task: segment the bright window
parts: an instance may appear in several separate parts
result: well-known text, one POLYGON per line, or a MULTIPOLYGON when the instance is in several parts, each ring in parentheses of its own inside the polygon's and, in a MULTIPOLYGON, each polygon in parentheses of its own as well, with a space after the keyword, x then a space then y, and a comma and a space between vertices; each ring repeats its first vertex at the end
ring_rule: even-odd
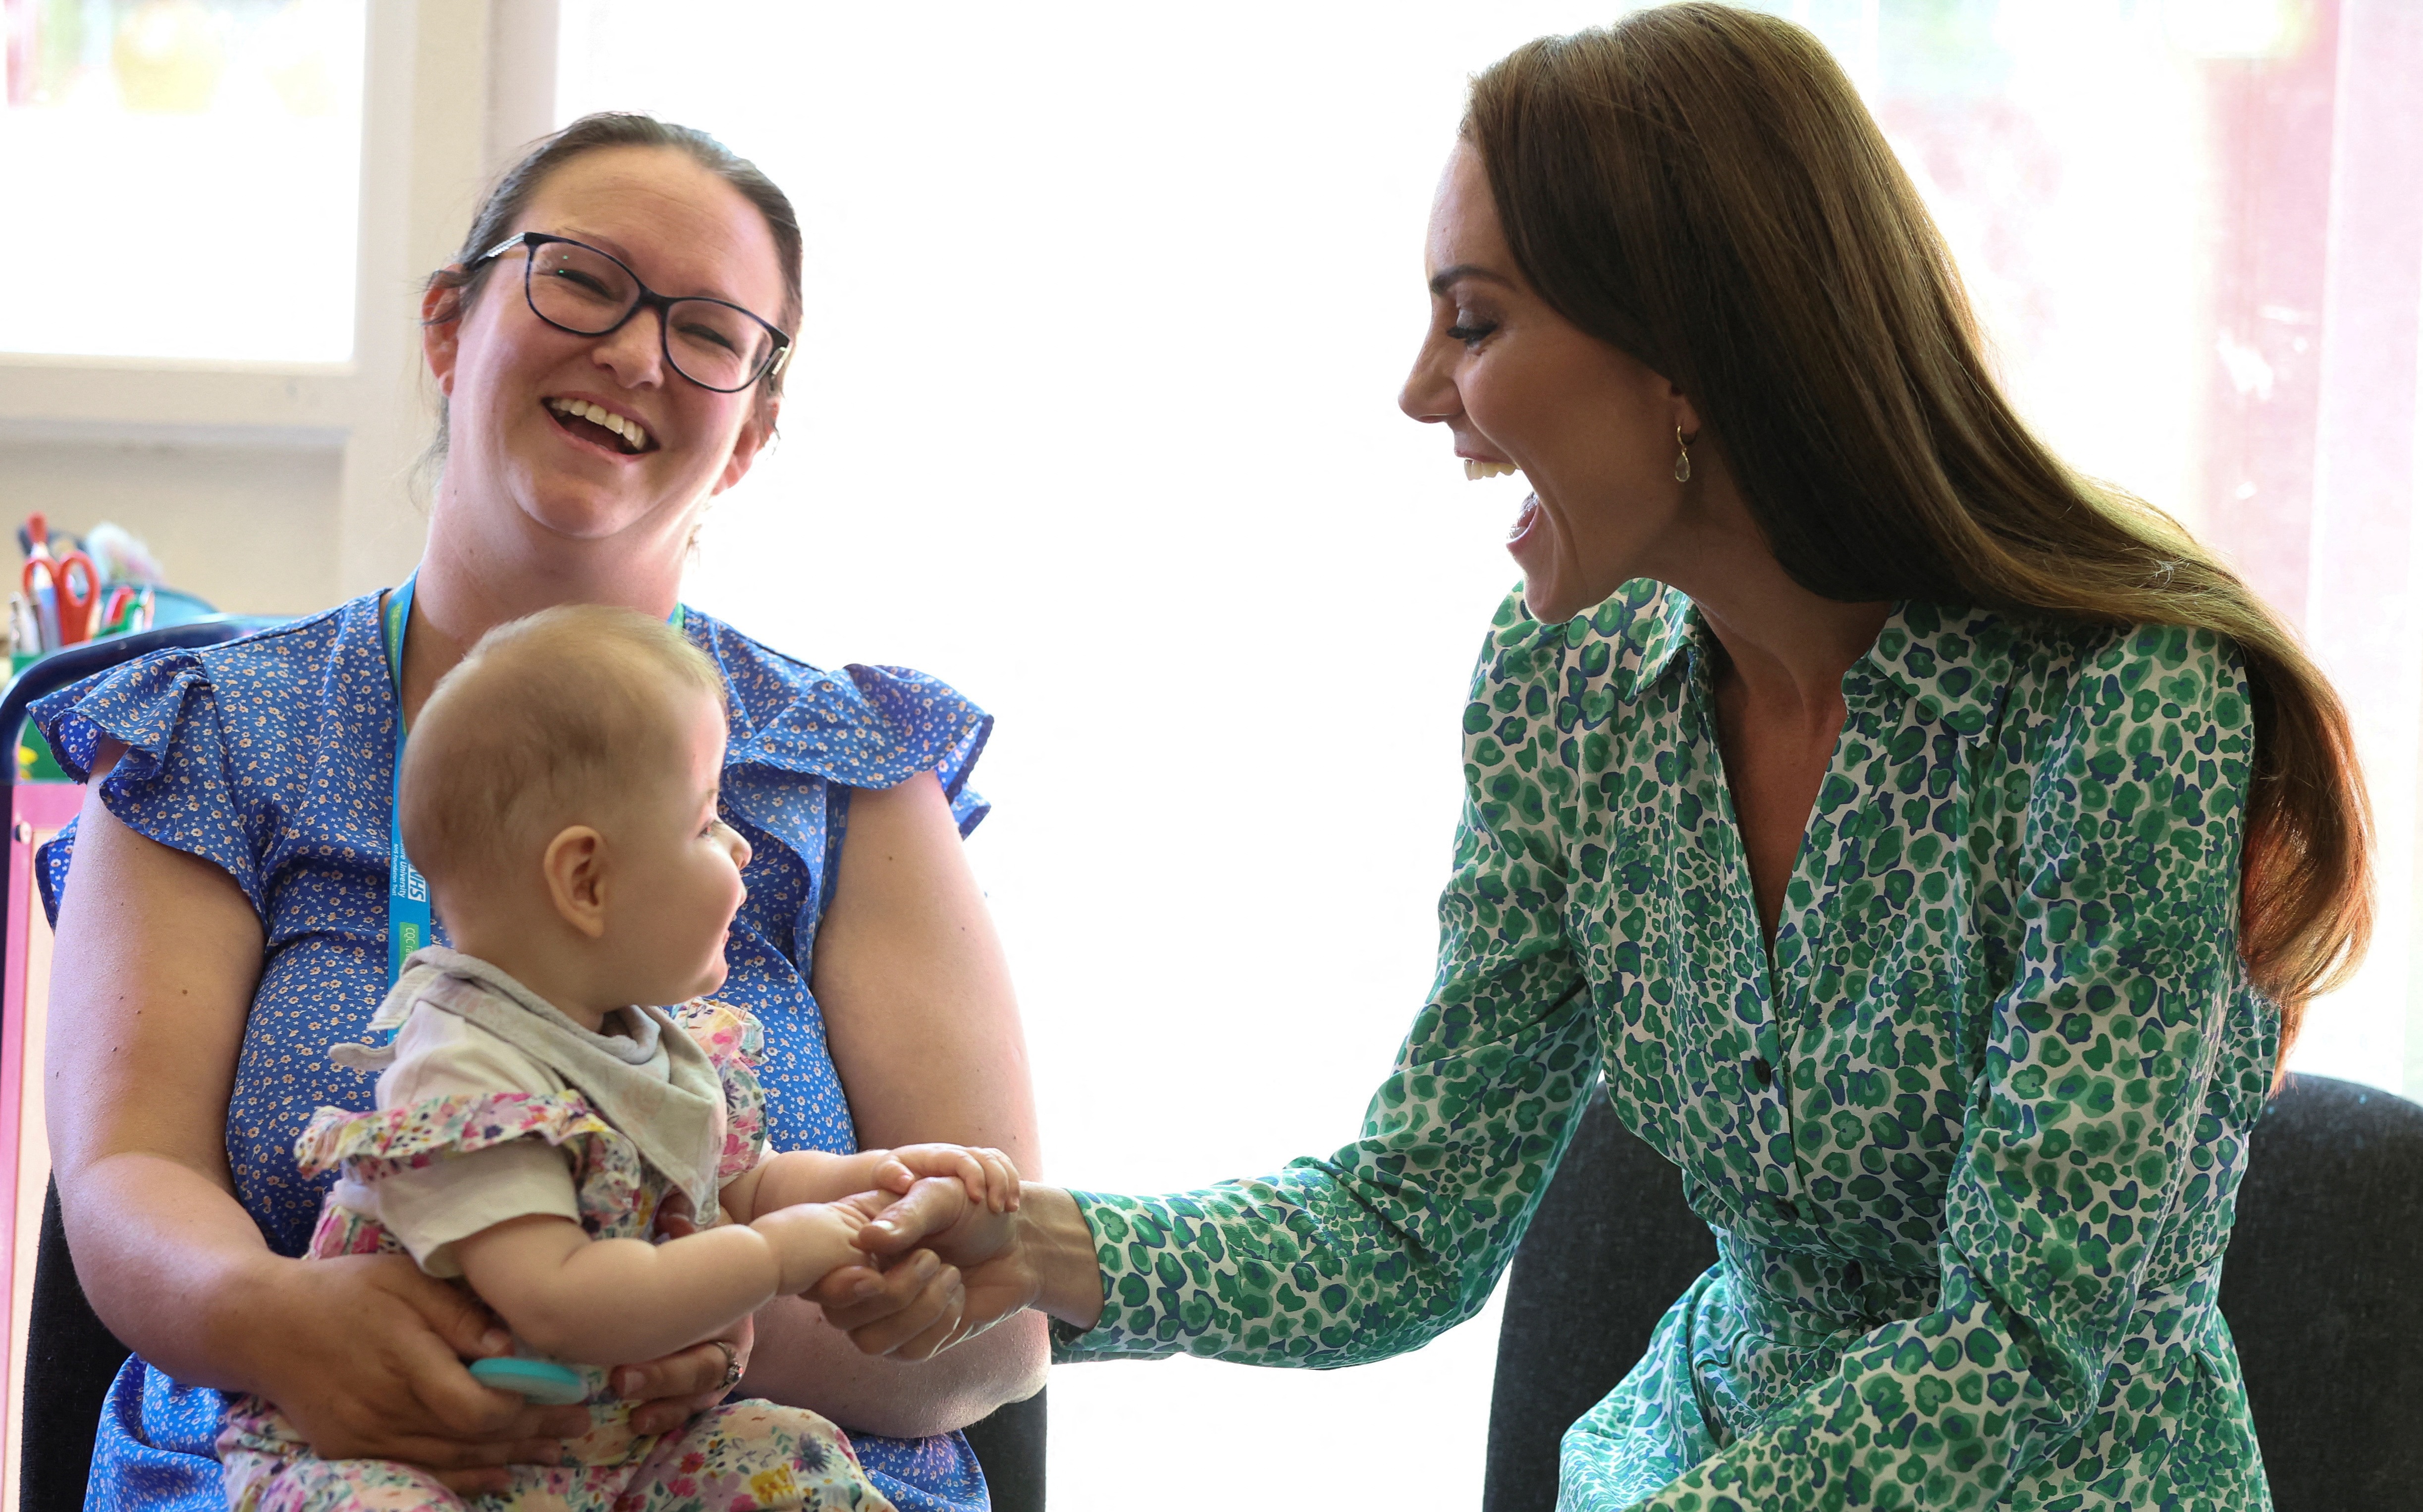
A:
POLYGON ((0 0, 6 45, 5 107, 0 114, 0 353, 298 364, 342 364, 354 354, 365 0, 0 0))

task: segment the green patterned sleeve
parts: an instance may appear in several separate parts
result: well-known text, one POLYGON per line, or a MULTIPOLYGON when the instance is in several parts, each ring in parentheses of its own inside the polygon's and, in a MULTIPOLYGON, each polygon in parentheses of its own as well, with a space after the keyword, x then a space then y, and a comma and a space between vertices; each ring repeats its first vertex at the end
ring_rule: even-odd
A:
POLYGON ((1510 626, 1503 616, 1480 669, 1467 719, 1467 795, 1451 879, 1441 898, 1441 953, 1433 990, 1365 1115, 1361 1138, 1327 1158, 1299 1159, 1274 1175, 1171 1195, 1134 1197, 1078 1192, 1104 1276, 1104 1312, 1092 1331, 1054 1340, 1059 1361, 1185 1353, 1243 1362, 1332 1367, 1366 1362, 1415 1348, 1480 1310, 1488 1298, 1566 1144, 1599 1063, 1588 996, 1562 924, 1565 881, 1548 793, 1571 790, 1516 764, 1508 751, 1555 749, 1555 741, 1524 738, 1553 717, 1534 692, 1554 675, 1557 652, 1527 619, 1510 626))
POLYGON ((2236 954, 2241 827, 2254 737, 2245 683, 2233 650, 2211 633, 2154 626, 2114 635, 2086 654, 2057 706, 2014 713, 2042 732, 2042 756, 2029 775, 2013 915, 2021 934, 2015 977, 1993 1004, 1981 1076, 1966 1112, 1967 1140, 1945 1193, 1936 1309, 1875 1330, 1845 1348, 1831 1376, 1633 1509, 1782 1508, 2027 1505, 2030 1477, 2050 1466, 2096 1485, 2092 1504, 2211 1509, 2239 1504, 2191 1493, 2192 1468, 2173 1463, 2158 1487, 2094 1469, 2107 1392, 2141 1408, 2199 1374, 2196 1321, 2213 1302, 2240 1152, 2221 1110, 2246 1100, 2236 1063, 2271 1060, 2269 1012, 2246 986, 2236 954))

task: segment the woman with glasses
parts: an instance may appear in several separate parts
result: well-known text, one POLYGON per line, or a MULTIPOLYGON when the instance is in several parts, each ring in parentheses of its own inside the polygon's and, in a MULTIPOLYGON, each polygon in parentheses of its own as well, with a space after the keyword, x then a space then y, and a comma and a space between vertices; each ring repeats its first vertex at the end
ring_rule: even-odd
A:
MULTIPOLYGON (((425 1464, 464 1493, 497 1485, 496 1465, 556 1460, 589 1411, 534 1407, 475 1383, 463 1361, 508 1347, 478 1304, 395 1254, 301 1264, 322 1192, 295 1170, 294 1141, 316 1106, 370 1107, 370 1079, 330 1062, 330 1043, 356 1037, 404 953, 443 935, 394 836, 392 775, 414 713, 436 683, 488 628, 561 602, 618 604, 667 618, 724 673, 732 711, 721 816, 751 842, 747 904, 729 935, 727 997, 765 1021, 770 1144, 837 1151, 932 1140, 1000 1147, 1031 1171, 1036 1133, 1017 1014, 997 946, 958 843, 985 810, 964 784, 990 719, 938 681, 897 669, 814 669, 677 603, 681 570, 703 511, 770 441, 801 307, 800 228, 782 192, 707 136, 639 116, 593 116, 541 143, 487 197, 457 261, 431 277, 423 301, 423 350, 441 399, 441 471, 420 567, 405 584, 237 644, 135 661, 45 701, 35 716, 66 764, 93 780, 81 818, 42 858, 58 932, 52 1016, 53 1144, 62 1211, 80 1278, 99 1315, 135 1352, 111 1391, 92 1463, 94 1505, 194 1511, 225 1504, 213 1449, 223 1393, 252 1391, 285 1410, 323 1457, 371 1457, 425 1464)), ((919 1364, 953 1331, 959 1277, 928 1253, 861 1281, 931 1322, 896 1359, 867 1358, 804 1300, 776 1303, 729 1336, 618 1375, 640 1432, 666 1429, 736 1388, 809 1408, 848 1427, 871 1477, 903 1511, 982 1506, 982 1476, 956 1429, 1039 1387, 1045 1354, 1040 1320, 919 1364)))
MULTIPOLYGON (((1430 323, 1400 402, 1448 433, 1473 476, 1519 468, 1533 486, 1508 537, 1525 582, 1488 634, 1464 720, 1466 790, 1433 986, 1353 1143, 1259 1179, 1144 1198, 1028 1188, 1013 1244, 996 1255, 956 1245, 975 1321, 1031 1304, 1057 1316, 1067 1359, 1171 1355, 1332 1368, 1415 1348, 1485 1304, 1592 1095, 1678 1167, 1719 1258, 1670 1309, 1630 1376, 1563 1434, 1559 1504, 1565 1512, 2109 1507, 2242 1512, 2270 1503, 2218 1284, 2251 1126, 2304 1007, 2361 953, 2368 911, 2363 800, 2339 701, 2273 614, 2176 525, 2064 466, 1999 393, 1942 242, 1852 85, 1806 30, 1742 8, 1682 3, 1521 48, 1477 77, 1429 226, 1430 323)), ((837 1312, 877 1344, 919 1316, 837 1312)))

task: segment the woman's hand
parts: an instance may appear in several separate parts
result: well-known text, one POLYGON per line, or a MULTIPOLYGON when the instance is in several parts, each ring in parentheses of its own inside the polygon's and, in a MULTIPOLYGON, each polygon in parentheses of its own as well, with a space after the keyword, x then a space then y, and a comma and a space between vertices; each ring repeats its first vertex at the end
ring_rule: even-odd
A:
POLYGON ((322 1458, 385 1457, 426 1466, 458 1495, 503 1489, 508 1463, 557 1463, 565 1440, 587 1430, 585 1409, 531 1407, 512 1394, 483 1386, 470 1376, 462 1360, 507 1353, 511 1336, 467 1290, 427 1277, 403 1255, 377 1255, 285 1263, 275 1293, 276 1325, 263 1328, 257 1389, 281 1410, 322 1458))
MULTIPOLYGON (((998 1151, 1021 1173, 1040 1170, 1024 1044, 1006 963, 964 854, 950 802, 930 771, 887 790, 854 790, 831 906, 816 935, 811 983, 863 1148, 894 1149, 938 1142, 998 1151)), ((886 1267, 845 1267, 804 1296, 779 1303, 748 1388, 773 1399, 813 1407, 847 1426, 914 1437, 972 1423, 1042 1385, 1049 1353, 1042 1325, 1001 1328, 941 1362, 927 1359, 958 1333, 965 1291, 959 1269, 927 1251, 904 1244, 886 1267), (819 1299, 849 1298, 862 1282, 884 1315, 915 1324, 851 1340, 827 1326, 819 1299)))
POLYGON ((1086 1328, 1100 1318, 1102 1282, 1089 1230, 1073 1200, 1063 1190, 1029 1183, 1016 1212, 996 1215, 976 1207, 952 1184, 923 1182, 881 1213, 861 1236, 861 1245, 879 1256, 910 1252, 911 1260, 930 1254, 958 1266, 963 1296, 955 1315, 883 1284, 885 1278, 857 1267, 836 1271, 810 1294, 834 1326, 847 1330, 862 1350, 920 1358, 973 1337, 1032 1306, 1086 1328))

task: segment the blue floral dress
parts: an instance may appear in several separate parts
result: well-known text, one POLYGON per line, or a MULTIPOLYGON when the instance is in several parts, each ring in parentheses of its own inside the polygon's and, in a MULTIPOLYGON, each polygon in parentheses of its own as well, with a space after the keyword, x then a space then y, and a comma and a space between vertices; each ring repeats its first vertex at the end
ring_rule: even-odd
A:
MULTIPOLYGON (((387 876, 396 707, 374 594, 236 643, 144 657, 40 701, 33 716, 70 773, 82 780, 103 737, 128 748, 101 789, 111 813, 141 834, 224 867, 262 919, 266 958, 245 1031, 227 1123, 227 1147, 239 1198, 279 1254, 305 1254, 330 1176, 308 1177, 297 1169, 294 1143, 319 1106, 371 1109, 372 1080, 329 1061, 327 1045, 358 1031, 387 992, 387 876)), ((721 812, 752 844, 747 900, 731 931, 724 999, 751 1010, 765 1025, 768 1135, 775 1149, 855 1150, 855 1132, 807 978, 843 843, 850 788, 893 786, 925 770, 938 773, 964 834, 988 809, 963 783, 990 732, 991 718, 941 682, 907 669, 853 666, 830 673, 784 656, 693 609, 684 634, 723 671, 732 704, 721 812)), ((218 1512, 227 1505, 213 1445, 224 1402, 219 1393, 178 1383, 135 1358, 118 1376, 99 1426, 88 1504, 144 1512, 218 1512)), ((871 1479, 904 1512, 974 1512, 988 1504, 981 1472, 960 1435, 907 1441, 852 1432, 871 1479)), ((72 852, 72 827, 39 858, 44 899, 55 918, 72 852)))

